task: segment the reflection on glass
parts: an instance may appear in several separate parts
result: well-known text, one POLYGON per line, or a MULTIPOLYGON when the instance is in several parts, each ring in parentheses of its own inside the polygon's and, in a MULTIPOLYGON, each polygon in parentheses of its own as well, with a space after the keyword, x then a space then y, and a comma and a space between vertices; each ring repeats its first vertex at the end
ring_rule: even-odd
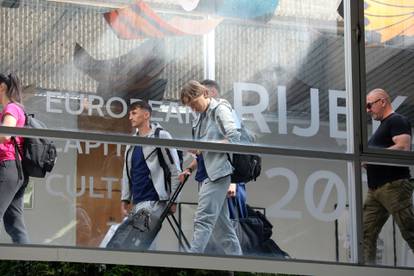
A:
MULTIPOLYGON (((365 50, 366 70, 366 83, 367 93, 379 87, 386 91, 388 95, 383 95, 386 102, 390 102, 393 110, 397 113, 406 117, 412 128, 414 122, 412 89, 413 91, 412 78, 412 64, 410 63, 414 56, 411 49, 413 44, 413 21, 410 15, 413 11, 413 7, 410 1, 400 0, 387 0, 381 1, 365 0, 365 30, 366 46, 365 50)), ((372 110, 367 110, 372 116, 373 121, 368 123, 368 133, 374 134, 379 126, 381 120, 386 118, 379 113, 381 108, 386 108, 384 100, 375 103, 372 101, 377 99, 371 94, 371 99, 367 99, 367 103, 372 106, 372 110)), ((392 145, 388 143, 378 146, 381 148, 387 148, 392 145)), ((393 132, 389 134, 392 136, 402 134, 393 132)), ((413 150, 410 148, 398 148, 401 150, 413 150)), ((412 144, 411 137, 408 145, 412 144)), ((369 145, 376 147, 379 145, 369 145)))
MULTIPOLYGON (((347 192, 348 188, 347 164, 343 161, 266 156, 262 156, 262 171, 256 181, 252 181, 244 185, 240 184, 233 190, 223 192, 229 196, 225 204, 230 210, 232 222, 236 226, 244 255, 281 258, 284 251, 292 258, 314 260, 337 261, 335 251, 344 252, 349 251, 350 232, 340 232, 338 248, 335 243, 335 221, 350 228, 349 222, 343 222, 348 208, 347 192), (243 222, 249 227, 249 217, 258 216, 254 211, 260 211, 274 227, 267 234, 267 247, 249 247, 242 226, 243 222), (252 212, 245 204, 254 207, 252 212), (315 252, 316 247, 321 249, 315 252)), ((121 208, 122 200, 122 183, 128 183, 123 174, 126 146, 85 141, 56 141, 58 158, 54 169, 43 178, 31 178, 36 190, 36 201, 32 208, 25 212, 26 223, 31 242, 35 244, 64 246, 95 247, 103 246, 110 241, 111 231, 125 218, 121 208)), ((194 215, 197 209, 199 184, 200 178, 195 178, 198 171, 194 168, 189 179, 180 194, 175 217, 183 232, 175 235, 168 220, 164 221, 153 245, 147 249, 177 252, 188 250, 183 234, 191 244, 193 233, 194 215)), ((204 253, 224 254, 223 250, 211 239, 204 253)), ((183 169, 188 168, 194 159, 193 155, 185 152, 183 159, 183 169)), ((350 262, 349 257, 345 252, 339 261, 350 262)), ((131 201, 130 210, 143 210, 131 201)), ((1 242, 10 242, 3 232, 0 236, 1 242)), ((145 219, 143 224, 138 221, 135 227, 145 227, 145 219)), ((128 248, 124 246, 118 246, 119 251, 128 248)), ((132 235, 131 239, 136 241, 138 236, 132 235)), ((158 159, 155 152, 151 158, 158 159)), ((171 224, 176 226, 170 215, 171 224)), ((345 227, 341 227, 345 231, 349 230, 345 227)), ((155 207, 150 205, 145 208, 155 207)))
POLYGON ((373 164, 369 163, 364 165, 366 172, 367 189, 363 209, 363 236, 364 254, 365 262, 371 264, 397 265, 406 266, 414 266, 414 226, 413 199, 414 181, 410 177, 410 167, 398 165, 393 165, 373 164), (395 242, 396 237, 395 230, 398 226, 402 237, 405 242, 400 240, 396 246, 395 242))
MULTIPOLYGON (((414 122, 412 89, 412 63, 413 53, 411 49, 413 44, 413 21, 411 15, 413 11, 412 2, 403 0, 387 0, 381 1, 365 0, 364 10, 365 22, 365 34, 366 86, 367 90, 366 101, 366 111, 372 119, 367 123, 368 133, 368 147, 375 149, 386 149, 404 151, 412 151, 412 127, 414 122)), ((414 266, 413 250, 414 220, 412 200, 413 183, 408 180, 411 176, 409 167, 396 164, 364 164, 367 176, 367 192, 364 205, 364 258, 367 263, 404 266, 414 266), (398 227, 402 233, 394 232, 398 227), (391 213, 393 219, 388 219, 391 213)))
POLYGON ((18 9, 1 8, 2 18, 11 18, 3 24, 11 31, 0 44, 3 55, 3 69, 18 71, 26 87, 24 102, 27 110, 46 122, 48 128, 57 129, 129 134, 127 106, 136 99, 149 100, 154 110, 154 120, 163 123, 176 139, 191 139, 191 121, 193 114, 179 103, 179 91, 188 80, 216 79, 221 87, 220 97, 227 99, 248 127, 257 134, 256 144, 346 152, 346 100, 344 62, 343 21, 337 11, 337 1, 325 0, 312 1, 300 0, 294 2, 276 0, 256 1, 193 1, 192 5, 179 3, 184 1, 126 1, 129 5, 119 4, 108 1, 78 5, 37 1, 21 4, 18 9), (31 34, 26 36, 11 36, 16 33, 31 34))
POLYGON ((24 204, 24 209, 31 209, 33 208, 34 194, 34 187, 33 182, 30 182, 30 180, 25 190, 24 195, 24 200, 23 198, 24 204))

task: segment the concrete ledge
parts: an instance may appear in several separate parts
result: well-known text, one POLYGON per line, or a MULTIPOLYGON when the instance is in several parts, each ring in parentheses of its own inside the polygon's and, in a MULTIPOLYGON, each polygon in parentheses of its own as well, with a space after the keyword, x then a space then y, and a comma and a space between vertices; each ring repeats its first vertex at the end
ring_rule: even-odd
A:
POLYGON ((71 248, 67 247, 22 246, 4 245, 0 245, 0 259, 7 260, 61 261, 70 262, 93 263, 104 263, 147 266, 218 270, 294 274, 304 275, 339 276, 357 275, 376 276, 410 276, 414 275, 414 268, 402 268, 365 266, 352 264, 337 263, 297 260, 293 259, 287 260, 270 259, 227 256, 210 256, 171 252, 142 252, 120 251, 100 249, 71 248))

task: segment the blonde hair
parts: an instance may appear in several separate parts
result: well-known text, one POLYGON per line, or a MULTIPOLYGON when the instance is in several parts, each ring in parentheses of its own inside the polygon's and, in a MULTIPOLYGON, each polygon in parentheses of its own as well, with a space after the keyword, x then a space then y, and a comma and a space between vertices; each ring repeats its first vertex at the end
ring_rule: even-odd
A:
POLYGON ((180 99, 183 104, 186 104, 195 98, 196 98, 203 95, 203 96, 207 96, 208 94, 208 88, 201 84, 197 81, 195 80, 191 80, 185 84, 181 90, 180 99))

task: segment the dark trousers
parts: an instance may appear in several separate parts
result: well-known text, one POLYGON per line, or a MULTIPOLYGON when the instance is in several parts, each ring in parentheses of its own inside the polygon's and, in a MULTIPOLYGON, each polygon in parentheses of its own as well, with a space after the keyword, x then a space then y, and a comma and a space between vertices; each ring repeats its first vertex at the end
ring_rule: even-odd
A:
POLYGON ((414 182, 405 179, 401 179, 387 183, 375 190, 369 190, 364 204, 363 211, 364 258, 366 263, 375 263, 377 239, 382 228, 391 214, 393 217, 401 232, 402 236, 407 242, 410 248, 414 251, 414 218, 412 197, 414 186, 414 182))
POLYGON ((28 181, 24 179, 19 179, 19 176, 15 160, 0 161, 0 216, 3 220, 6 232, 9 234, 12 239, 13 243, 24 244, 29 242, 29 240, 23 216, 23 201, 24 191, 28 181))

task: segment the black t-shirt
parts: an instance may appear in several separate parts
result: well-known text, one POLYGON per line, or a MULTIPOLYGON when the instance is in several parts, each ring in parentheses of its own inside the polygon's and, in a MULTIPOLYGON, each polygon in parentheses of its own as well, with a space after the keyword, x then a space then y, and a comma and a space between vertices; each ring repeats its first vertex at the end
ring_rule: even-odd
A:
MULTIPOLYGON (((368 141, 368 146, 375 148, 387 148, 395 144, 392 139, 395 136, 403 134, 407 134, 411 136, 411 127, 409 122, 406 117, 396 113, 393 113, 383 120, 382 120, 380 125, 376 131, 368 141)), ((395 166, 377 165, 367 165, 368 187, 375 189, 383 185, 388 182, 400 179, 410 179, 410 172, 408 167, 395 166)))

